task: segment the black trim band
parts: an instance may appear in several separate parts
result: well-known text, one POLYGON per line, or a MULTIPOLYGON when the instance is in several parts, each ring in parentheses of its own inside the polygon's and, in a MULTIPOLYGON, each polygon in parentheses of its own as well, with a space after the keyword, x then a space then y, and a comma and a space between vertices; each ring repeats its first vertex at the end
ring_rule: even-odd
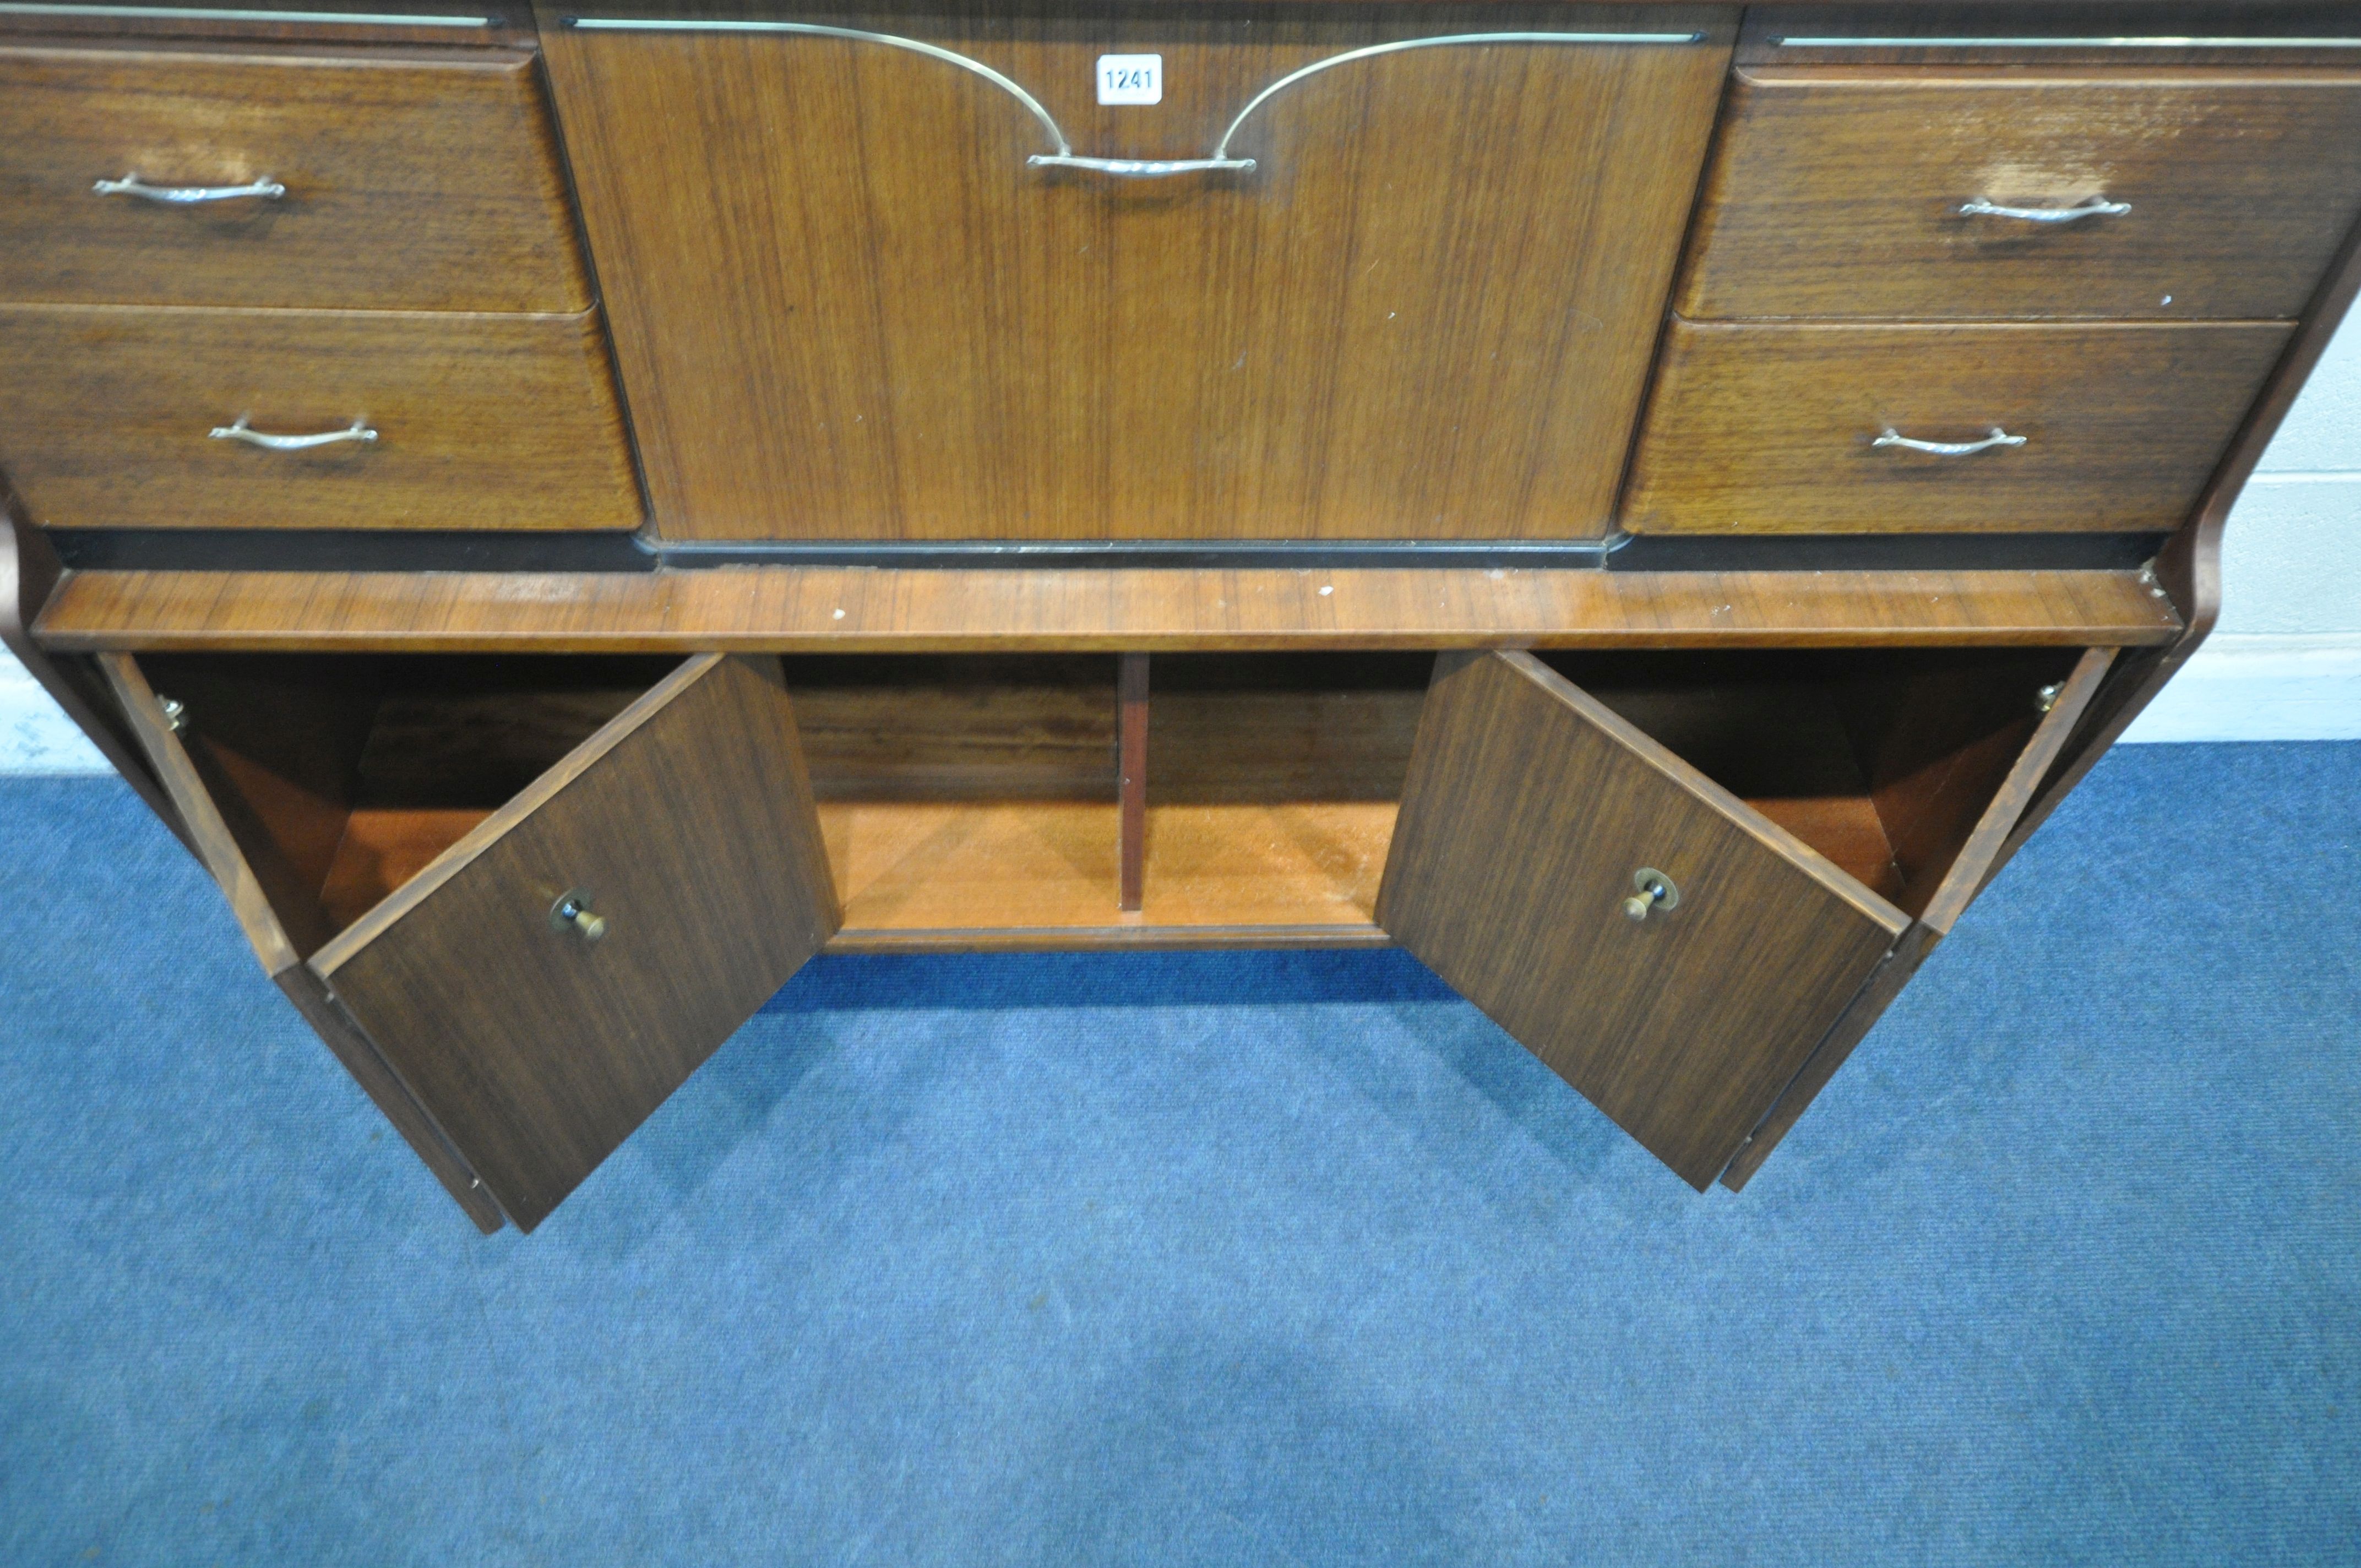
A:
POLYGON ((727 565, 898 567, 932 569, 1032 567, 1224 568, 1477 567, 1596 568, 1619 544, 1612 541, 1248 540, 1085 540, 1078 541, 730 541, 662 542, 654 545, 666 565, 689 568, 727 565))
POLYGON ((357 572, 652 572, 662 561, 637 535, 624 532, 494 532, 462 531, 211 530, 52 530, 48 536, 67 568, 88 570, 357 572))

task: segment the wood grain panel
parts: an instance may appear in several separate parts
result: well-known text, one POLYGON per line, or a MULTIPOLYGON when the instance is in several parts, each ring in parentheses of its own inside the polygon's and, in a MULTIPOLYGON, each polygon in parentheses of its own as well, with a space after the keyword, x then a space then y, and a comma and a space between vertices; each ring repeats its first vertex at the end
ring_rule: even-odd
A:
POLYGON ((785 668, 816 797, 823 800, 913 800, 1110 799, 1116 794, 1116 660, 1096 655, 1006 657, 983 652, 962 657, 797 658, 785 668))
POLYGON ((182 707, 177 742, 299 956, 310 956, 338 928, 322 906, 320 893, 354 804, 357 768, 382 687, 375 661, 264 660, 148 655, 139 660, 142 674, 182 707))
POLYGON ((1149 806, 1144 827, 1143 906, 1128 914, 1121 908, 1118 804, 1112 800, 978 802, 820 801, 818 814, 846 919, 838 947, 856 950, 1041 950, 1098 946, 1253 946, 1258 932, 1279 945, 1361 945, 1383 939, 1370 921, 1396 806, 1390 801, 1268 801, 1149 806))
POLYGON ((2181 623, 2155 580, 2131 571, 1627 573, 1573 570, 882 570, 777 567, 639 574, 74 572, 60 583, 34 627, 52 649, 476 649, 508 652, 758 650, 871 652, 1358 648, 1929 644, 2153 645, 2176 638, 2181 623))
POLYGON ((1696 1188, 1710 1184, 1908 924, 1906 917, 1528 654, 1449 654, 1439 661, 1379 894, 1378 922, 1696 1188), (1680 888, 1680 906, 1632 923, 1620 908, 1642 866, 1658 868, 1680 888))
POLYGON ((392 15, 422 18, 429 16, 448 18, 449 25, 387 22, 383 0, 304 0, 303 9, 267 13, 259 10, 154 7, 146 15, 127 15, 110 6, 93 6, 72 15, 9 14, 0 16, 0 36, 49 46, 69 39, 104 44, 136 40, 145 48, 159 40, 203 40, 231 48, 306 43, 346 49, 362 44, 392 44, 411 48, 441 45, 474 50, 493 49, 531 49, 536 41, 530 16, 484 16, 484 8, 452 0, 426 0, 392 15))
POLYGON ((1137 912, 1142 908, 1149 736, 1149 655, 1127 654, 1120 656, 1117 696, 1120 906, 1125 913, 1137 912))
POLYGON ((2356 37, 2351 12, 2334 0, 2138 0, 2135 5, 2053 0, 1888 0, 1881 5, 1839 0, 1834 4, 1772 4, 1750 8, 1736 57, 1744 65, 1804 65, 2015 68, 2103 68, 2132 73, 2158 68, 2203 66, 2248 70, 2351 66, 2353 51, 2344 47, 2303 48, 2302 40, 2356 37), (2142 40, 2133 48, 2112 42, 2127 38, 2142 40), (1835 48, 1817 39, 1850 40, 1835 48))
POLYGON ((1634 532, 1809 532, 2155 531, 2174 528, 2187 516, 2291 330, 2281 323, 1946 326, 1708 324, 1676 321, 1670 332, 1624 507, 1624 525, 1634 532), (2026 444, 1954 457, 1871 444, 1886 429, 1920 441, 1963 443, 1983 439, 1997 426, 2026 444))
POLYGON ((575 313, 591 303, 551 127, 531 56, 502 51, 204 49, 104 47, 0 49, 0 210, 8 213, 8 244, 0 247, 0 300, 28 302, 575 313), (286 188, 283 197, 181 207, 93 192, 94 182, 136 175, 150 185, 241 185, 267 178, 286 188))
POLYGON ((337 528, 633 529, 641 506, 596 316, 434 315, 412 313, 308 313, 0 305, 0 455, 33 521, 52 528, 337 528), (286 453, 209 436, 244 414, 256 431, 296 434, 337 430, 361 419, 379 438, 286 453))
POLYGON ((313 958, 313 966, 380 1048, 520 1227, 530 1231, 835 931, 840 921, 787 700, 774 662, 696 658, 313 958), (568 889, 587 890, 609 929, 596 945, 551 927, 549 908, 568 889))
POLYGON ((1401 37, 1542 29, 1704 31, 1702 44, 1455 46, 1392 53, 1312 74, 1257 107, 1230 148, 1256 170, 1135 181, 1026 164, 1055 143, 1016 99, 976 74, 899 48, 814 36, 583 32, 543 12, 550 74, 609 307, 659 531, 671 538, 1557 537, 1603 533, 1718 96, 1733 13, 1685 7, 1430 6, 1048 15, 949 11, 829 17, 830 23, 923 38, 1001 71, 1038 95, 1080 153, 1135 159, 1202 158, 1259 89, 1315 60, 1401 37), (1166 96, 1154 107, 1097 105, 1090 83, 1101 51, 1161 53, 1166 96))
POLYGON ((1307 653, 1176 655, 1159 661, 1159 689, 1151 708, 1152 802, 1162 805, 1399 801, 1432 670, 1432 657, 1422 653, 1307 653))
POLYGON ((1721 1179, 1733 1191, 1741 1190, 1900 993, 1943 935, 1922 924, 1914 924, 1887 954, 1730 1161, 1721 1179))
POLYGON ((277 974, 300 959, 264 886, 248 865, 243 849, 186 751, 174 736, 160 702, 136 659, 126 653, 102 654, 99 663, 136 738, 185 823, 193 852, 226 896, 235 917, 267 973, 277 974))
POLYGON ((952 953, 1288 950, 1386 948, 1393 944, 1374 924, 1301 926, 1158 926, 1137 925, 1058 927, 1050 929, 962 927, 938 930, 845 928, 822 949, 829 953, 952 953))
POLYGON ((2301 312, 2361 206, 2361 72, 1976 72, 1756 70, 1742 71, 1732 90, 1694 235, 1678 309, 1688 317, 2290 319, 2301 312), (2064 208, 2099 198, 2129 204, 2129 212, 2056 225, 1960 212, 1972 200, 2036 209, 2064 208))
POLYGON ((294 964, 273 976, 283 993, 482 1234, 490 1234, 503 1228, 506 1221, 491 1196, 391 1070, 368 1037, 331 997, 318 976, 305 965, 294 964))
POLYGON ((1395 800, 1279 800, 1151 804, 1147 812, 1144 921, 1170 927, 1366 927, 1371 925, 1398 807, 1395 800))
POLYGON ((2055 698, 2023 750, 2015 757, 2003 779, 1945 860, 1942 879, 1918 915, 1922 922, 1939 935, 1946 934, 1987 882, 1991 866, 2040 782, 2063 748, 2114 661, 2114 650, 2087 650, 2065 680, 2058 685, 2055 698))
POLYGON ((1120 915, 1119 806, 1111 793, 1101 800, 822 800, 818 814, 847 930, 1024 928, 1038 930, 1115 924, 1120 915))

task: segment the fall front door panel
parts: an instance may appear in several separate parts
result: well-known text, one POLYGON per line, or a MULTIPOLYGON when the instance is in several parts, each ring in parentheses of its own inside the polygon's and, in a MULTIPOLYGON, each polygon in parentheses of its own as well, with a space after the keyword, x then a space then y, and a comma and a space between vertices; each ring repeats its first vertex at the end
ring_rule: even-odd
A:
POLYGON ((543 16, 546 54, 661 533, 672 539, 1590 537, 1604 533, 1728 56, 1730 13, 1693 7, 1257 8, 1216 18, 906 15, 699 24, 645 12, 543 16), (1093 81, 1103 53, 1158 55, 1160 103, 1101 105, 1093 81), (1071 158, 1224 162, 1159 176, 1033 161, 1071 158))

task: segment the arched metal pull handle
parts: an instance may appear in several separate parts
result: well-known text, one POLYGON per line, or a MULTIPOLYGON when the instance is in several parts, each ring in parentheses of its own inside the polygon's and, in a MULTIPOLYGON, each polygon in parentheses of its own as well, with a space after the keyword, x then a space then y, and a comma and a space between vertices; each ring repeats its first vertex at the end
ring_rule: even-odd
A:
POLYGON ((2131 204, 2094 196, 2075 206, 2061 208, 2032 208, 2004 205, 1981 198, 1967 203, 1958 210, 1961 215, 1994 216, 2044 225, 2064 225, 2092 217, 2120 215, 2131 211, 2131 204))
POLYGON ((1678 887, 1661 872, 1652 868, 1643 868, 1634 872, 1632 880, 1635 894, 1624 899, 1620 906, 1625 916, 1635 923, 1644 922, 1652 910, 1662 909, 1668 912, 1677 907, 1681 900, 1678 887))
POLYGON ((247 415, 241 414, 232 425, 213 428, 209 433, 210 439, 240 441, 255 446, 280 451, 302 450, 346 442, 371 443, 379 440, 379 433, 357 418, 346 428, 323 433, 290 435, 261 433, 249 428, 247 415))
POLYGON ((589 894, 577 890, 566 893, 551 908, 549 920, 554 930, 575 933, 588 945, 596 945, 607 932, 607 920, 589 910, 589 894))
POLYGON ((2027 438, 2022 435, 2013 435, 1995 425, 1987 436, 1978 441, 1964 443, 1930 442, 1904 436, 1892 427, 1887 428, 1870 444, 1873 447, 1894 447, 1946 456, 1968 455, 1996 448, 2019 446, 2026 444, 2027 438))
POLYGON ((1256 159, 1222 157, 1171 160, 1139 160, 1098 158, 1069 154, 1036 154, 1027 158, 1028 166, 1038 168, 1069 168, 1102 173, 1121 178, 1153 179, 1212 171, 1252 171, 1257 166, 1256 159))
POLYGON ((147 184, 134 172, 119 180, 99 180, 93 187, 94 193, 104 195, 127 195, 161 204, 191 205, 241 199, 280 200, 287 192, 283 184, 267 178, 238 186, 216 186, 164 187, 147 184))

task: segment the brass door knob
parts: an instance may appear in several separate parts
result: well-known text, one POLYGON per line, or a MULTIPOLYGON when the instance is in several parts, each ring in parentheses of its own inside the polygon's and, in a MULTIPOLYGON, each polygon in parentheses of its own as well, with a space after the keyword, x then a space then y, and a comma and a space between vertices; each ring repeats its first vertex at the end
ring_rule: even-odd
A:
POLYGON ((597 944, 607 932, 607 921, 590 910, 588 894, 577 891, 566 894, 551 907, 550 923, 555 930, 574 932, 587 944, 597 944))
POLYGON ((1652 868, 1643 868, 1634 873, 1632 881, 1636 893, 1622 901, 1621 908, 1624 914, 1634 922, 1643 922, 1652 910, 1659 908, 1669 911, 1677 906, 1681 898, 1676 885, 1662 872, 1652 868))

